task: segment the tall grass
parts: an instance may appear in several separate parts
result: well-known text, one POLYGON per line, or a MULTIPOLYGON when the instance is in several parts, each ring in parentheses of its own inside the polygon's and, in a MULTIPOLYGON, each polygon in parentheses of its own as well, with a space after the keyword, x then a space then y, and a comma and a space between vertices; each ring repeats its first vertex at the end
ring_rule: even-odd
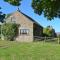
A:
POLYGON ((0 60, 60 60, 60 45, 58 44, 49 43, 39 42, 26 43, 22 43, 14 41, 0 41, 0 60))

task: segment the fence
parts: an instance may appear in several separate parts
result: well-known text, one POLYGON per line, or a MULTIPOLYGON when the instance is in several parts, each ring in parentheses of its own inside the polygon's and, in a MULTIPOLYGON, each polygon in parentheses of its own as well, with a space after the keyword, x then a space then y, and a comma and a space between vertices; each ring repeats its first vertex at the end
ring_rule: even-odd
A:
POLYGON ((40 41, 47 42, 51 42, 58 43, 59 45, 60 41, 60 38, 58 37, 44 37, 34 36, 34 41, 40 41))

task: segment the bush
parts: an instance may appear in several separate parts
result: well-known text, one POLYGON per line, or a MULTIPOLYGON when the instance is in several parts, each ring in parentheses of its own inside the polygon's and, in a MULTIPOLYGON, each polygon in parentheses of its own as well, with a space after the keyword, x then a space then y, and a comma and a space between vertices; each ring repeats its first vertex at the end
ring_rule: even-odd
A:
POLYGON ((4 24, 2 27, 2 32, 5 39, 9 40, 13 40, 16 35, 17 37, 18 29, 18 25, 14 23, 9 23, 11 24, 4 24))

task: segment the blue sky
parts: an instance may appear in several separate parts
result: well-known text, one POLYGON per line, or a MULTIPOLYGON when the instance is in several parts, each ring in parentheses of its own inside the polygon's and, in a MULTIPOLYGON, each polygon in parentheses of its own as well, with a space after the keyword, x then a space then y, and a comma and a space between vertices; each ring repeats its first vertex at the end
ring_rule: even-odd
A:
MULTIPOLYGON (((50 25, 54 28, 56 32, 60 32, 60 27, 59 29, 60 23, 60 19, 58 18, 53 19, 55 20, 49 21, 42 15, 38 16, 40 15, 35 14, 33 8, 32 10, 31 4, 32 0, 24 0, 20 3, 22 3, 19 8, 20 8, 21 12, 22 12, 31 17, 39 23, 41 24, 39 25, 43 25, 41 26, 45 27, 49 25, 50 25)), ((4 13, 8 14, 13 12, 17 10, 17 5, 16 7, 11 5, 7 3, 2 0, 0 0, 0 5, 2 8, 0 11, 2 11, 4 13)))

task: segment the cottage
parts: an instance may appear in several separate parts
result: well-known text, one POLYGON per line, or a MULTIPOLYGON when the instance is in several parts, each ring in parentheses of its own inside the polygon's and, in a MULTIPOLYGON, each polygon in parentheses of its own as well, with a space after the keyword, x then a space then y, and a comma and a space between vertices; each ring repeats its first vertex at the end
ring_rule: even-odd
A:
POLYGON ((16 36, 16 41, 25 42, 32 42, 34 40, 34 36, 42 36, 43 31, 43 27, 34 20, 28 16, 23 13, 19 11, 17 11, 9 15, 7 19, 6 18, 6 23, 13 23, 20 24, 19 28, 18 29, 18 33, 19 31, 17 38, 16 36))

